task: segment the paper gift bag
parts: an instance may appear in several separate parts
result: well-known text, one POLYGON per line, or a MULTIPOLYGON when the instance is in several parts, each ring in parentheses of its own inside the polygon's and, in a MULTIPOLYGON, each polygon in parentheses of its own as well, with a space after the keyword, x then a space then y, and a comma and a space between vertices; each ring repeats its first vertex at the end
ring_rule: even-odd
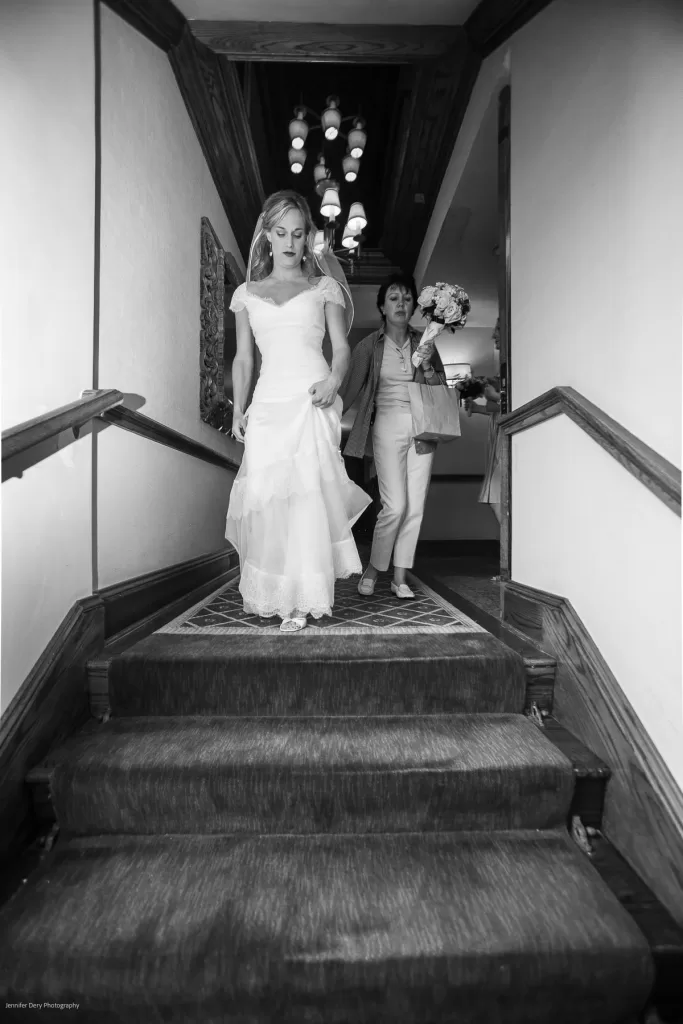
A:
POLYGON ((412 382, 408 384, 413 424, 413 435, 416 440, 449 442, 460 436, 459 404, 457 391, 443 386, 430 386, 412 382))

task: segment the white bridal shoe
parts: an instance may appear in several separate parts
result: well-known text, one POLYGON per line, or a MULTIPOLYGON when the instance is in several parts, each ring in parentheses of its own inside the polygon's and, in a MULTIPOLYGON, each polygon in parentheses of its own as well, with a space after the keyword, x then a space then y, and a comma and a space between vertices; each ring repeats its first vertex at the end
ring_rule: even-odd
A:
POLYGON ((307 626, 307 617, 290 617, 283 620, 280 626, 280 631, 284 633, 289 633, 299 631, 307 626))
POLYGON ((395 596, 400 599, 411 599, 415 597, 414 593, 408 585, 404 583, 398 585, 392 581, 391 585, 391 589, 395 596))

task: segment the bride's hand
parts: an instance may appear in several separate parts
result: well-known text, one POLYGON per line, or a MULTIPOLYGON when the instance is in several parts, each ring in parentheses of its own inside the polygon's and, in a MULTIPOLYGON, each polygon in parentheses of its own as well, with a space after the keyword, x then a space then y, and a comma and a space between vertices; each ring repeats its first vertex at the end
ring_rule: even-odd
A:
POLYGON ((333 404, 337 396, 339 385, 333 377, 330 377, 325 380, 317 382, 308 389, 312 397, 312 404, 318 408, 328 408, 333 404))
POLYGON ((232 426, 231 431, 232 435, 236 441, 243 443, 246 429, 248 416, 244 413, 233 412, 232 426))

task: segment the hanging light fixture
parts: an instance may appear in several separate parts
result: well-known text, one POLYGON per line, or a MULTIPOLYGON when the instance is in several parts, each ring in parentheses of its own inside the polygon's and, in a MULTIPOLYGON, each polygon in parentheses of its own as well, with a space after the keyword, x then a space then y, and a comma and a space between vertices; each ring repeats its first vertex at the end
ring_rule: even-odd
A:
POLYGON ((294 112, 296 117, 289 123, 289 132, 292 148, 297 149, 303 149, 309 131, 309 126, 305 119, 305 115, 306 111, 304 107, 297 107, 294 112))
POLYGON ((330 178, 330 172, 325 163, 324 157, 321 153, 317 162, 313 169, 313 173, 315 184, 315 190, 321 197, 327 187, 327 183, 330 178))
POLYGON ((291 172, 297 174, 302 172, 307 155, 306 150, 302 149, 290 148, 288 155, 291 172))
POLYGON ((351 207, 349 214, 347 227, 351 230, 353 234, 359 234, 367 226, 367 220, 362 202, 354 202, 351 207))
POLYGON ((342 239, 342 246, 349 250, 355 249, 359 244, 358 240, 354 237, 354 233, 348 222, 345 228, 342 239))
POLYGON ((339 99, 335 96, 329 96, 326 101, 327 107, 322 114, 321 121, 325 138, 331 141, 335 139, 339 133, 342 118, 340 110, 338 109, 339 99))
POLYGON ((313 251, 316 253, 322 253, 325 247, 325 232, 322 230, 317 230, 315 233, 313 245, 313 251))
POLYGON ((330 186, 325 191, 322 201, 320 211, 323 216, 331 220, 335 219, 337 215, 341 213, 341 206, 339 198, 338 187, 335 183, 330 182, 330 186))
POLYGON ((352 130, 348 133, 348 144, 350 155, 358 160, 363 155, 367 142, 367 134, 364 129, 365 127, 365 122, 363 118, 357 117, 354 121, 352 130))
POLYGON ((355 181, 358 175, 360 164, 360 160, 349 153, 343 158, 342 165, 346 181, 351 182, 355 181))

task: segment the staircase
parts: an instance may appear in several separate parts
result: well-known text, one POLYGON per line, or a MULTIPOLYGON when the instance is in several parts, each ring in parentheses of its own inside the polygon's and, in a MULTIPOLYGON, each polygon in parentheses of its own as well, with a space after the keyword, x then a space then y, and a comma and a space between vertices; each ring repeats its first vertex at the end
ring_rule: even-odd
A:
MULTIPOLYGON (((454 635, 405 633, 391 637, 363 634, 274 636, 153 634, 111 660, 108 678, 111 719, 91 722, 33 773, 49 781, 51 804, 61 829, 60 839, 37 873, 0 912, 0 1003, 80 1004, 59 1018, 92 1021, 281 1024, 631 1024, 653 985, 647 941, 566 831, 575 785, 572 763, 524 714, 525 676, 523 659, 485 631, 454 635)), ((25 1021, 30 1010, 4 1011, 25 1021)))

